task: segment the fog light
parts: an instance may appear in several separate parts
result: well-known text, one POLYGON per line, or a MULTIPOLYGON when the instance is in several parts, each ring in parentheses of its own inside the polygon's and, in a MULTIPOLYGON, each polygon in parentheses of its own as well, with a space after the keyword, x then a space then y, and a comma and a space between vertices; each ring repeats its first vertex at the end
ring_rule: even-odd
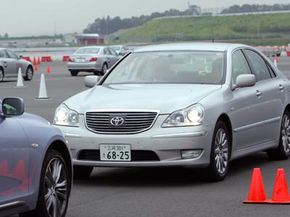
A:
POLYGON ((181 155, 183 159, 192 159, 197 158, 202 154, 202 150, 183 150, 182 152, 181 150, 181 155))

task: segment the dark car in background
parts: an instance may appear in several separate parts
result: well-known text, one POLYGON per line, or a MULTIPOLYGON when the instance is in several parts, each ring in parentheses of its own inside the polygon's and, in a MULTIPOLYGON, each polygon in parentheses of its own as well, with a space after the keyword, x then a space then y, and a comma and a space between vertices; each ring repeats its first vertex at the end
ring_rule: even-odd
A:
POLYGON ((22 99, 18 98, 5 98, 0 105, 0 216, 6 216, 19 213, 19 217, 64 217, 67 209, 70 194, 72 179, 72 167, 70 154, 65 140, 61 132, 55 127, 51 126, 49 122, 42 118, 28 113, 24 113, 24 104, 22 99))
POLYGON ((105 74, 108 68, 109 68, 117 62, 120 57, 119 56, 114 50, 107 46, 91 46, 87 47, 82 47, 75 51, 73 55, 71 56, 67 65, 68 69, 70 72, 72 76, 77 76, 80 71, 87 72, 92 72, 96 75, 100 75, 100 76, 105 74))
POLYGON ((24 80, 32 80, 34 72, 32 63, 28 61, 23 59, 17 55, 12 51, 8 49, 2 48, 0 48, 0 82, 7 78, 13 77, 17 77, 19 68, 21 68, 22 73, 24 80))

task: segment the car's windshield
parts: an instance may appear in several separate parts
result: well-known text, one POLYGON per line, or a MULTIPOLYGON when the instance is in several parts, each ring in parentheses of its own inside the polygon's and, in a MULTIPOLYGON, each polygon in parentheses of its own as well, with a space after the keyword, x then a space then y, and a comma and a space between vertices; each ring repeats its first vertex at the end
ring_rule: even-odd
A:
POLYGON ((75 53, 76 54, 95 54, 99 53, 100 48, 82 48, 78 49, 75 53))
POLYGON ((160 52, 147 52, 133 53, 123 60, 108 76, 103 84, 130 83, 191 83, 214 84, 218 84, 222 83, 224 76, 224 52, 202 51, 164 51, 160 52))

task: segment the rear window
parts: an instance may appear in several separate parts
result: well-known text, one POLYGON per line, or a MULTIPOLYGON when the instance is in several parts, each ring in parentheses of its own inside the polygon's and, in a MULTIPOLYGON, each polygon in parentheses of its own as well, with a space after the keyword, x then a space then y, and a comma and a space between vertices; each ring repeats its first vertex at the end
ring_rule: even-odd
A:
POLYGON ((95 54, 99 53, 100 48, 82 48, 78 49, 75 53, 76 54, 95 54))

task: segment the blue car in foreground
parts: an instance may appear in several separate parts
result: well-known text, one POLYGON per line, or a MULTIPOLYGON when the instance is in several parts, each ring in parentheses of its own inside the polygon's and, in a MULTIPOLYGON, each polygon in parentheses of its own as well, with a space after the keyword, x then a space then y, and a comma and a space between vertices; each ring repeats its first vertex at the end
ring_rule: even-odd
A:
POLYGON ((20 217, 64 217, 67 209, 72 184, 72 167, 70 154, 65 140, 60 130, 50 125, 48 121, 32 114, 24 113, 24 101, 20 98, 5 98, 0 104, 0 216, 6 216, 18 213, 20 217))

